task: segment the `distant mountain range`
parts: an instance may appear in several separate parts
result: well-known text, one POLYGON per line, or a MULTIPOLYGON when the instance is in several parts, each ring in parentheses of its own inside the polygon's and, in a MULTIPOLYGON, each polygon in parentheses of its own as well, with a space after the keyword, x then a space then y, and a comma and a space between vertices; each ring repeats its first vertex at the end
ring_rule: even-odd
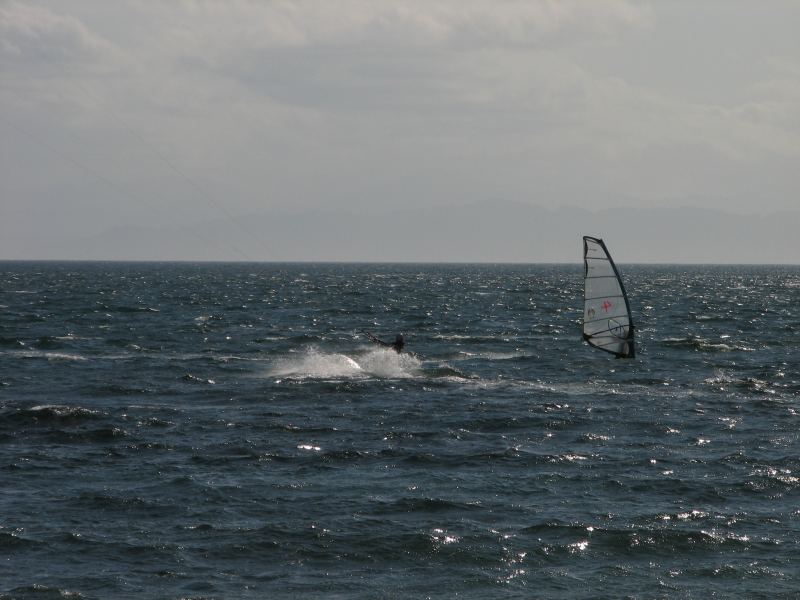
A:
POLYGON ((548 209, 519 203, 497 202, 455 208, 403 209, 355 213, 342 211, 281 213, 272 216, 254 215, 182 227, 119 227, 84 239, 68 239, 40 250, 43 254, 30 258, 104 259, 109 260, 205 260, 479 262, 578 262, 581 258, 581 237, 586 234, 604 238, 618 263, 656 262, 663 263, 779 263, 800 264, 800 210, 745 217, 720 211, 689 208, 651 209, 624 208, 593 211, 580 208, 548 209))

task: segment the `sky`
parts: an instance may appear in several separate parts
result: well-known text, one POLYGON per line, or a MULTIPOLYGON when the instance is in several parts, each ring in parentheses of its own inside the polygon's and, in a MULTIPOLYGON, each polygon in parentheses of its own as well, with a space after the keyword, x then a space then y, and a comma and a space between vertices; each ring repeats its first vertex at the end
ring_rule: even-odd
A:
MULTIPOLYGON (((666 0, 657 2, 616 0, 249 0, 156 2, 125 0, 0 0, 0 259, 363 260, 507 260, 523 262, 574 260, 583 233, 623 245, 629 229, 690 220, 694 210, 711 224, 733 218, 747 241, 741 252, 713 230, 664 232, 667 239, 690 235, 696 254, 677 258, 707 262, 800 262, 794 224, 800 225, 800 4, 795 0, 666 0), (546 234, 544 213, 557 220, 566 240, 548 246, 503 243, 521 215, 530 219, 531 238, 546 234), (455 235, 436 236, 429 223, 458 223, 455 235), (582 215, 574 234, 565 224, 576 210, 582 215), (633 215, 617 228, 608 214, 633 215), (496 227, 480 227, 489 216, 500 219, 496 227), (604 231, 590 231, 594 214, 604 231), (775 234, 771 222, 786 225, 775 234)), ((623 262, 678 260, 666 242, 651 250, 627 247, 623 262)))

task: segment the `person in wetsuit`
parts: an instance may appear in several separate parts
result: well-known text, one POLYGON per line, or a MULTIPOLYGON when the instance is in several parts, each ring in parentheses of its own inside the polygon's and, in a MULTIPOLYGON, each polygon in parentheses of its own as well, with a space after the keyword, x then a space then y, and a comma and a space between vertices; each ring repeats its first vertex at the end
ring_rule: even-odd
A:
POLYGON ((365 331, 365 335, 373 342, 385 347, 389 347, 393 349, 398 353, 400 353, 403 351, 404 343, 404 338, 402 334, 397 334, 395 338, 394 342, 386 342, 381 340, 369 333, 365 331))

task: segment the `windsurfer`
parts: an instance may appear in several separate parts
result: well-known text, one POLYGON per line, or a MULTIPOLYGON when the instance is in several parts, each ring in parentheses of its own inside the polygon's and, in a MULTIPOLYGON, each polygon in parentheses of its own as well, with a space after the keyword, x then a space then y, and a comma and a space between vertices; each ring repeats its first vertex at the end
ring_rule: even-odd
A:
POLYGON ((394 342, 386 342, 365 331, 363 333, 373 342, 385 347, 394 349, 397 353, 401 353, 403 351, 404 343, 404 338, 402 334, 397 334, 395 338, 394 342))

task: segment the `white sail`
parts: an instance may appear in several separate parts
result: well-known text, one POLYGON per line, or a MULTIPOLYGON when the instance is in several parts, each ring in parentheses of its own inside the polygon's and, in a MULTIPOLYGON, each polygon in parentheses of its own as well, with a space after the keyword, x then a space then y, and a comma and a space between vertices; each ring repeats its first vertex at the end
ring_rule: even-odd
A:
POLYGON ((634 338, 634 329, 628 299, 618 271, 602 239, 584 236, 584 293, 583 338, 592 346, 620 357, 635 357, 634 338))

